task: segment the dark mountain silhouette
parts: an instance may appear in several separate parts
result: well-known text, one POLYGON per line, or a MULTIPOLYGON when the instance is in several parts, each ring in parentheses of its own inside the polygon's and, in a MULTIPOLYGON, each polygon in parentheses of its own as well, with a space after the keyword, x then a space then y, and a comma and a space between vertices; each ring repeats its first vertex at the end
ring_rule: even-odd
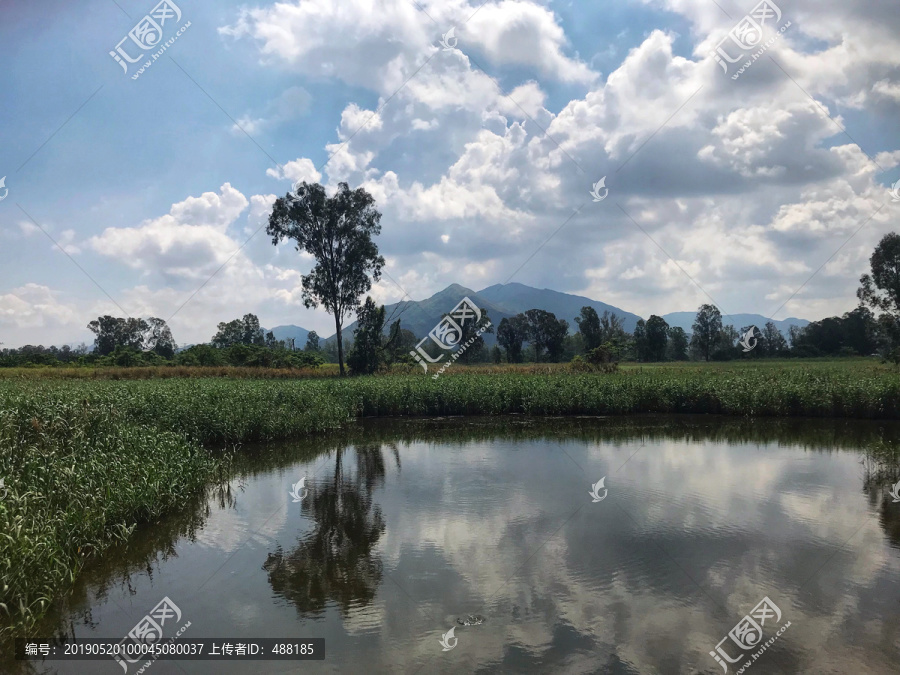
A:
MULTIPOLYGON (((723 325, 732 325, 739 331, 745 327, 753 325, 761 330, 770 319, 758 314, 737 314, 726 316, 723 312, 722 319, 723 325)), ((681 327, 688 333, 692 333, 692 326, 697 311, 689 312, 675 312, 663 315, 662 318, 672 327, 681 327)), ((795 325, 801 327, 808 325, 809 321, 796 318, 789 318, 782 320, 772 320, 776 327, 787 337, 790 326, 795 325)))
MULTIPOLYGON (((424 337, 439 321, 443 314, 450 312, 463 297, 468 297, 480 308, 487 311, 495 329, 503 318, 509 318, 530 309, 540 309, 551 312, 559 318, 568 321, 570 333, 578 331, 575 319, 584 305, 594 307, 599 314, 608 311, 623 318, 626 331, 632 332, 640 317, 610 305, 584 297, 546 289, 538 289, 517 283, 497 284, 477 292, 455 283, 427 299, 419 301, 406 300, 386 306, 386 331, 392 321, 400 317, 402 328, 410 330, 418 337, 424 337)), ((344 327, 343 334, 345 340, 352 340, 356 321, 344 327)), ((483 335, 486 344, 493 345, 496 341, 496 333, 483 335)), ((334 334, 327 339, 333 340, 334 334)))
POLYGON ((582 307, 587 306, 593 307, 600 316, 605 310, 623 319, 624 329, 629 332, 633 332, 637 322, 641 317, 608 304, 585 297, 560 292, 549 289, 538 289, 517 283, 492 285, 478 292, 479 296, 485 298, 502 307, 513 314, 521 313, 531 309, 540 309, 551 312, 558 318, 569 322, 570 333, 575 333, 578 329, 574 318, 579 315, 582 307))

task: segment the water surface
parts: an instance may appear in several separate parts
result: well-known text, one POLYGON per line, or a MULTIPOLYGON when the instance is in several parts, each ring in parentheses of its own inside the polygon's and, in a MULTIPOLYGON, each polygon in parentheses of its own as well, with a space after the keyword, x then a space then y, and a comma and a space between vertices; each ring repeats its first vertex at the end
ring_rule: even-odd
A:
MULTIPOLYGON (((763 626, 764 643, 790 620, 790 627, 745 671, 759 673, 896 673, 900 667, 900 507, 887 492, 900 473, 891 452, 899 427, 883 423, 816 420, 738 420, 707 417, 576 418, 537 420, 515 416, 491 420, 470 418, 364 422, 337 437, 248 448, 236 478, 161 523, 140 529, 128 546, 111 551, 86 572, 72 595, 35 634, 121 639, 162 597, 170 597, 192 624, 182 637, 320 637, 326 640, 326 660, 311 662, 158 661, 144 672, 204 674, 325 672, 334 673, 723 673, 709 652, 766 596, 784 616, 763 626), (453 648, 442 652, 441 636, 468 614, 484 615, 484 624, 455 628, 453 648), (308 494, 294 503, 290 488, 305 475, 308 494)), ((110 659, 92 662, 46 662, 33 673, 123 673, 121 666, 110 659)), ((731 655, 742 653, 729 638, 722 646, 731 655)))

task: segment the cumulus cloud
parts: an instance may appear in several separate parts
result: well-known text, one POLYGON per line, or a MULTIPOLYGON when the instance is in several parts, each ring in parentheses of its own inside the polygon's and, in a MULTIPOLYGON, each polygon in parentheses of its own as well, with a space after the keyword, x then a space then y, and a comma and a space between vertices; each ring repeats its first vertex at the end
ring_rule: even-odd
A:
POLYGON ((424 2, 424 12, 405 0, 385 0, 376 6, 363 0, 334 3, 327 0, 306 0, 296 3, 278 3, 266 8, 243 9, 236 22, 218 29, 223 36, 253 38, 260 46, 260 57, 266 63, 285 64, 304 74, 339 78, 351 84, 371 87, 388 96, 438 48, 437 41, 450 27, 455 27, 460 46, 480 51, 494 64, 532 66, 544 76, 567 82, 590 82, 597 76, 583 63, 564 54, 567 40, 557 18, 550 10, 538 3, 508 0, 495 4, 476 2, 424 2))
POLYGON ((77 321, 76 314, 71 306, 61 301, 58 293, 43 285, 29 283, 0 295, 0 326, 12 328, 44 329, 59 326, 73 326, 77 321))
MULTIPOLYGON (((772 50, 776 62, 762 58, 737 82, 723 75, 708 53, 736 22, 702 0, 641 0, 651 8, 679 15, 691 28, 681 37, 663 24, 631 47, 603 80, 575 55, 561 20, 545 3, 505 0, 478 7, 480 1, 422 2, 423 13, 407 0, 388 0, 377 7, 362 1, 305 0, 244 9, 220 33, 256 46, 260 64, 303 78, 340 82, 373 95, 347 94, 319 147, 265 174, 278 181, 347 182, 371 191, 384 215, 380 243, 390 277, 372 290, 384 302, 401 298, 408 289, 418 299, 455 282, 474 287, 512 280, 586 294, 645 315, 692 308, 714 296, 727 311, 766 311, 777 307, 829 261, 784 311, 814 319, 855 305, 855 284, 875 243, 892 223, 883 171, 897 166, 900 156, 891 139, 867 140, 874 163, 841 126, 895 119, 900 105, 900 17, 883 3, 865 9, 834 0, 798 0, 783 10, 793 25, 772 50), (594 204, 587 191, 604 175, 611 198, 594 204), (457 48, 443 51, 436 41, 451 26, 456 26, 457 48), (322 150, 333 156, 322 168, 311 160, 322 150), (837 255, 833 255, 875 212, 876 216, 837 255)), ((299 277, 312 262, 286 245, 275 247, 261 232, 276 194, 243 195, 227 182, 217 191, 180 199, 167 214, 127 227, 110 227, 83 242, 64 224, 57 239, 70 255, 98 254, 139 276, 124 295, 143 310, 177 306, 243 245, 242 249, 190 303, 197 316, 213 322, 235 309, 221 298, 228 287, 245 310, 300 311, 299 277)), ((240 117, 250 132, 265 131, 307 112, 309 94, 296 84, 240 117)), ((20 237, 34 234, 32 225, 20 224, 20 237)))
POLYGON ((169 281, 204 279, 235 252, 235 242, 226 234, 226 230, 248 206, 247 198, 228 183, 224 183, 219 193, 207 192, 198 197, 190 197, 173 205, 169 213, 159 218, 146 221, 135 227, 113 227, 105 229, 102 234, 89 239, 87 243, 96 253, 118 260, 132 268, 147 272, 159 272, 169 281))

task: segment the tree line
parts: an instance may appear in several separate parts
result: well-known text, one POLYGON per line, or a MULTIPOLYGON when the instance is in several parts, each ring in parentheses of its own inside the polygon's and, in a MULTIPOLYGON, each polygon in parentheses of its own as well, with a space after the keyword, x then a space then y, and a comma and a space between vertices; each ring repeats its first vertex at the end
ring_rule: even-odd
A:
MULTIPOLYGON (((373 197, 363 188, 352 190, 342 181, 330 198, 321 184, 303 182, 295 191, 275 200, 266 230, 274 246, 290 239, 299 253, 310 254, 315 261, 310 273, 301 276, 303 304, 308 308, 322 307, 335 318, 335 339, 322 345, 314 332, 302 350, 263 331, 253 313, 221 324, 209 343, 178 352, 171 331, 164 320, 102 316, 87 325, 95 335, 94 349, 33 346, 0 350, 0 366, 65 363, 140 365, 172 362, 187 365, 242 365, 276 367, 314 366, 326 360, 338 363, 341 376, 345 374, 345 361, 352 373, 373 373, 397 363, 415 363, 410 354, 418 339, 396 319, 385 332, 385 309, 366 295, 379 279, 385 263, 373 238, 381 233, 380 218, 373 197), (357 325, 346 359, 342 333, 345 320, 356 314, 357 325)), ((738 341, 751 327, 740 330, 723 324, 720 309, 706 303, 699 308, 690 334, 679 327, 670 327, 660 315, 638 321, 633 333, 626 333, 620 318, 606 311, 601 317, 592 307, 583 307, 576 321, 578 330, 570 335, 568 322, 545 310, 533 309, 502 320, 496 329, 498 344, 488 351, 478 330, 489 321, 484 310, 479 326, 465 326, 463 342, 473 341, 461 357, 464 363, 487 362, 568 361, 578 357, 590 363, 614 363, 620 360, 648 361, 723 360, 737 358, 869 355, 876 353, 900 364, 900 235, 893 233, 884 236, 870 259, 871 273, 861 276, 858 308, 839 317, 830 317, 801 328, 793 326, 786 338, 771 321, 753 331, 753 349, 748 352, 738 341)))

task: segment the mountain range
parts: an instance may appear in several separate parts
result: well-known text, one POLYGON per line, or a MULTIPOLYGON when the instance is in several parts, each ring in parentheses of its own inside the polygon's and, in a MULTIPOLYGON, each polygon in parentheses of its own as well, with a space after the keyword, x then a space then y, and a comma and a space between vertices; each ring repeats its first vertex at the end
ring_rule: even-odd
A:
MULTIPOLYGON (((417 337, 424 337, 439 321, 443 314, 447 313, 466 297, 487 312, 495 329, 503 318, 509 318, 530 309, 543 309, 568 322, 570 333, 578 331, 575 319, 583 306, 592 306, 600 316, 605 310, 621 318, 626 332, 633 332, 637 323, 642 317, 611 305, 585 297, 546 289, 538 289, 519 283, 495 284, 477 292, 457 284, 453 284, 426 299, 419 301, 408 300, 386 305, 386 331, 392 321, 399 318, 404 329, 411 330, 417 337)), ((769 319, 761 315, 744 313, 721 317, 724 325, 732 325, 739 330, 752 324, 761 329, 769 319)), ((668 313, 662 316, 671 327, 680 327, 690 334, 696 311, 668 313)), ((295 337, 297 348, 304 346, 308 331, 298 326, 286 325, 271 329, 277 338, 295 337)), ((805 319, 789 318, 773 322, 786 336, 791 325, 803 327, 810 323, 805 319)), ((356 321, 344 327, 342 333, 345 340, 352 340, 356 321)), ((496 333, 483 335, 487 344, 496 343, 496 333)), ((333 334, 327 340, 335 339, 333 334)))
MULTIPOLYGON (((541 309, 551 312, 558 318, 568 321, 572 334, 578 330, 575 319, 583 306, 591 306, 601 315, 605 310, 620 317, 626 330, 632 332, 640 317, 610 305, 584 297, 559 292, 548 289, 538 289, 516 283, 493 285, 477 292, 455 283, 423 301, 403 301, 386 306, 386 330, 395 319, 401 319, 401 326, 411 331, 418 337, 423 337, 439 322, 442 316, 454 308, 463 298, 468 297, 474 304, 487 313, 495 329, 503 318, 510 318, 529 309, 541 309)), ((356 325, 354 321, 342 330, 344 340, 351 339, 356 325)), ((496 333, 484 333, 485 344, 493 345, 496 341, 496 333)))
MULTIPOLYGON (((722 315, 722 325, 730 325, 739 331, 743 328, 753 325, 761 330, 769 320, 787 337, 790 327, 795 325, 803 328, 810 323, 807 319, 789 318, 782 320, 772 320, 758 314, 745 314, 722 315)), ((697 312, 674 312, 661 316, 671 327, 681 327, 688 333, 692 333, 692 326, 697 312)))

